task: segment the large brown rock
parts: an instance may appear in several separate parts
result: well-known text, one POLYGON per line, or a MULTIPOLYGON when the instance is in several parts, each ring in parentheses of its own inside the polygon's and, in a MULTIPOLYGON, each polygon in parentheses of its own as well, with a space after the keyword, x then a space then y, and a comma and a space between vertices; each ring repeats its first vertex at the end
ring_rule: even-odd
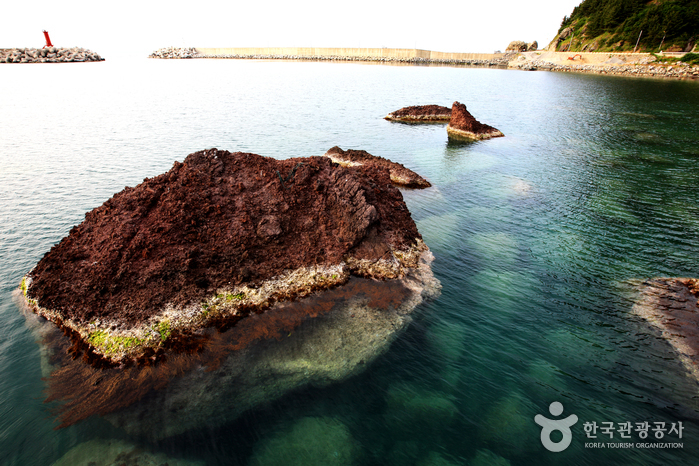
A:
POLYGON ((324 156, 343 166, 357 166, 361 165, 382 167, 389 170, 391 180, 395 185, 410 188, 426 188, 432 186, 429 182, 419 175, 401 164, 389 160, 379 156, 375 156, 363 150, 342 150, 339 146, 335 146, 328 150, 324 156))
POLYGON ((452 117, 447 128, 447 132, 449 137, 462 140, 480 140, 504 136, 504 134, 494 127, 481 123, 474 118, 467 109, 465 105, 455 101, 452 108, 452 117))
POLYGON ((426 249, 400 193, 391 183, 389 170, 375 163, 345 168, 324 157, 278 160, 247 153, 232 153, 213 149, 190 154, 183 163, 176 162, 171 170, 118 193, 85 216, 85 220, 41 259, 21 284, 27 301, 36 313, 52 321, 72 336, 75 355, 81 354, 94 363, 109 364, 150 361, 195 339, 197 331, 210 326, 229 326, 280 301, 293 299, 346 283, 351 275, 368 278, 389 279, 404 277, 406 268, 416 267, 420 254, 426 249))
POLYGON ((422 106, 414 106, 404 107, 396 111, 389 113, 384 119, 391 121, 409 122, 418 123, 443 122, 448 122, 451 116, 451 109, 447 107, 436 105, 424 105, 422 106))
POLYGON ((527 43, 523 41, 513 41, 507 46, 506 51, 509 52, 523 52, 527 51, 528 47, 527 43))

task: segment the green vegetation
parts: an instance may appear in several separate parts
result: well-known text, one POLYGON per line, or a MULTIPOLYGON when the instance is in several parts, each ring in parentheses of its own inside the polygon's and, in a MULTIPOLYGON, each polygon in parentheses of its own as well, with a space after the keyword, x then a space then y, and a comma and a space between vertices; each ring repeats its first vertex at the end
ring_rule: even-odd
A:
POLYGON ((23 277, 20 285, 20 289, 25 297, 27 293, 27 289, 26 278, 23 277))
POLYGON ((144 344, 144 340, 134 337, 130 337, 110 336, 108 332, 103 330, 97 330, 89 334, 87 341, 94 347, 101 350, 105 354, 112 354, 144 344))
POLYGON ((693 47, 699 37, 699 3, 695 0, 584 0, 579 6, 575 7, 570 16, 564 17, 558 33, 563 33, 563 40, 559 40, 557 50, 567 50, 572 43, 571 51, 632 51, 641 33, 637 51, 649 52, 668 51, 681 51, 693 47), (570 27, 572 34, 568 34, 563 31, 570 27))
POLYGON ((688 53, 680 58, 670 57, 653 54, 656 58, 656 61, 660 63, 674 64, 679 62, 686 63, 692 65, 699 65, 699 54, 695 53, 688 53))
POLYGON ((169 337, 171 333, 170 321, 165 320, 160 322, 156 325, 156 331, 160 334, 161 340, 162 342, 166 341, 169 337))

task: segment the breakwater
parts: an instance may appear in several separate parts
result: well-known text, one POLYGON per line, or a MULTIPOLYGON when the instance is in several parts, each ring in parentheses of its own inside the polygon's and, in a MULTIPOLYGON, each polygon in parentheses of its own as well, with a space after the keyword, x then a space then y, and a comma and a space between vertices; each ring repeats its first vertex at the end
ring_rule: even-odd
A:
POLYGON ((83 62, 104 61, 104 58, 89 50, 77 47, 69 48, 48 47, 40 49, 34 48, 22 48, 0 49, 0 63, 51 63, 74 62, 83 62))
POLYGON ((172 59, 197 58, 228 59, 279 60, 372 62, 421 65, 435 65, 505 67, 522 70, 535 71, 583 72, 609 75, 659 77, 682 79, 699 79, 699 67, 679 62, 671 64, 656 63, 653 55, 645 53, 609 53, 589 52, 577 53, 540 51, 517 53, 452 53, 415 49, 363 48, 296 48, 292 47, 266 48, 184 48, 168 47, 153 52, 149 58, 172 59))
POLYGON ((168 47, 151 53, 150 58, 201 58, 224 59, 268 59, 318 61, 349 61, 418 64, 439 64, 489 66, 507 66, 508 62, 513 58, 515 54, 491 53, 456 53, 440 52, 418 49, 366 48, 313 48, 291 47, 273 47, 259 48, 253 47, 231 48, 180 48, 168 47))

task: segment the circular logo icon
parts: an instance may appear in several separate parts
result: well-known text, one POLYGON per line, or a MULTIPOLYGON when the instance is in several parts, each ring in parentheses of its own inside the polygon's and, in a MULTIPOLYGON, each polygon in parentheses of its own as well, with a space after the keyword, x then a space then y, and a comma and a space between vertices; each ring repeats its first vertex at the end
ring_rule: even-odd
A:
MULTIPOLYGON (((552 452, 560 452, 566 449, 570 444, 572 440, 572 434, 570 428, 578 421, 578 417, 574 414, 569 415, 568 417, 557 420, 548 418, 542 415, 537 414, 534 419, 536 423, 542 427, 540 439, 543 446, 548 450, 552 452), (551 434, 555 431, 560 431, 562 434, 562 439, 557 442, 552 441, 551 434)), ((552 416, 557 417, 561 415, 564 410, 563 405, 559 402, 555 401, 549 405, 549 411, 552 416)))

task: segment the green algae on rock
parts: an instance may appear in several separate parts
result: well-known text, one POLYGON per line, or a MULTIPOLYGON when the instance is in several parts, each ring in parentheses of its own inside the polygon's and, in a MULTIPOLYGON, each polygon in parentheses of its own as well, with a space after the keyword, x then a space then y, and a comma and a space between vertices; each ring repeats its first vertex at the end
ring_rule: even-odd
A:
POLYGON ((389 171, 376 165, 341 167, 324 157, 277 160, 252 154, 232 153, 213 149, 189 155, 183 163, 176 162, 170 171, 121 192, 86 215, 85 221, 51 250, 23 280, 22 289, 28 304, 38 313, 67 331, 83 346, 76 350, 107 364, 121 364, 158 357, 168 350, 168 344, 185 341, 202 329, 214 325, 231 325, 254 312, 260 312, 277 302, 298 298, 345 283, 351 275, 379 279, 402 278, 408 268, 416 267, 421 253, 426 249, 398 190, 391 186, 389 171))
POLYGON ((59 401, 56 411, 61 428, 97 414, 133 435, 157 440, 198 428, 229 422, 247 410, 305 385, 324 386, 355 374, 380 355, 412 320, 411 315, 421 302, 439 295, 440 285, 431 272, 432 252, 425 246, 398 189, 391 184, 389 170, 372 164, 345 168, 324 157, 282 160, 213 149, 192 154, 168 172, 118 194, 91 212, 23 278, 18 293, 30 325, 42 342, 42 369, 48 385, 48 402, 59 401), (171 422, 174 412, 179 422, 171 422))

